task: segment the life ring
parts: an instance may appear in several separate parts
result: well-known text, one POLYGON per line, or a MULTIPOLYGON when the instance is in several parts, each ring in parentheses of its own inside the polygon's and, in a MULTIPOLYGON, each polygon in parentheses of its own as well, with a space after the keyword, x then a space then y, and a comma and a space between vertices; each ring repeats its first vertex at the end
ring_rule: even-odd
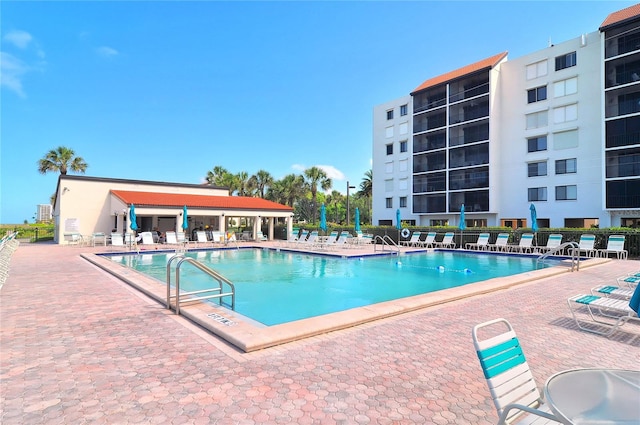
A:
POLYGON ((401 236, 404 238, 408 238, 410 236, 410 232, 409 229, 405 228, 401 230, 401 236))

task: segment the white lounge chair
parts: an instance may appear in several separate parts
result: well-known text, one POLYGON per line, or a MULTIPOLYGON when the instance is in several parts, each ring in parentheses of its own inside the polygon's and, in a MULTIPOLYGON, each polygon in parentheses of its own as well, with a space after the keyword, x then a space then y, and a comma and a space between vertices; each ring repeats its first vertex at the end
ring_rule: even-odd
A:
POLYGON ((628 251, 624 249, 625 239, 625 235, 609 235, 606 249, 601 249, 597 250, 598 257, 608 258, 609 254, 615 254, 618 259, 628 259, 628 251))
POLYGON ((435 233, 437 232, 428 232, 426 236, 425 240, 423 240, 419 241, 419 246, 426 248, 434 248, 436 243, 435 239, 437 234, 435 233))
POLYGON ((583 252, 586 257, 597 257, 597 250, 594 248, 596 236, 592 234, 583 234, 580 238, 579 243, 579 247, 574 249, 580 256, 583 252))
POLYGON ((256 240, 259 241, 266 241, 268 240, 266 236, 264 235, 262 231, 258 231, 257 233, 256 240))
POLYGON ((207 238, 206 233, 205 231, 197 231, 196 234, 196 240, 191 242, 197 245, 205 245, 210 244, 210 242, 207 238))
POLYGON ((481 233, 478 237, 477 241, 474 243, 468 243, 465 245, 466 249, 481 250, 487 250, 488 248, 490 233, 481 233))
POLYGON ((576 324, 581 330, 606 336, 610 336, 622 326, 629 321, 635 321, 640 322, 640 318, 637 311, 634 311, 633 306, 638 309, 640 301, 640 286, 637 286, 630 300, 621 298, 605 297, 589 294, 581 294, 568 298, 569 309, 576 324), (577 317, 576 313, 579 307, 585 307, 589 317, 597 325, 605 330, 599 329, 592 326, 585 326, 583 322, 577 317))
POLYGON ((544 403, 514 330, 510 323, 505 319, 500 318, 476 325, 472 331, 474 346, 495 406, 499 416, 498 425, 510 424, 522 421, 522 423, 549 424, 560 422, 544 403), (496 334, 497 330, 506 326, 506 331, 496 334))
POLYGON ((155 245, 156 243, 154 240, 152 232, 141 232, 140 235, 141 236, 141 240, 140 244, 143 245, 155 245))
POLYGON ((304 229, 302 229, 297 237, 291 241, 287 241, 287 246, 291 247, 295 247, 302 243, 307 239, 309 235, 309 231, 304 229))
POLYGON ((454 241, 453 240, 454 236, 454 232, 446 232, 441 241, 437 242, 434 243, 435 247, 438 248, 447 248, 452 249, 456 246, 454 241))
POLYGON ((111 238, 110 236, 111 242, 111 246, 114 247, 120 247, 124 248, 125 244, 124 243, 123 235, 120 233, 111 233, 111 238))
POLYGON ((630 299, 634 293, 634 289, 622 287, 611 285, 600 285, 591 289, 591 293, 598 296, 619 298, 624 299, 630 299))
POLYGON ((313 230, 315 231, 310 232, 306 240, 299 240, 296 247, 310 249, 314 247, 316 245, 318 236, 318 231, 313 230))
POLYGON ((518 252, 522 253, 529 252, 529 253, 533 251, 533 247, 532 244, 534 236, 533 233, 525 233, 521 235, 520 242, 516 245, 509 245, 507 249, 510 252, 518 252))
POLYGON ((419 239, 422 233, 418 231, 414 231, 411 235, 410 239, 409 239, 405 241, 400 241, 400 244, 403 245, 410 247, 411 246, 418 246, 419 242, 419 239))
POLYGON ((508 246, 509 234, 507 233, 499 233, 496 240, 494 244, 488 244, 488 249, 491 251, 506 251, 508 250, 508 246))
POLYGON ((169 245, 178 245, 178 243, 176 233, 175 231, 169 231, 165 232, 165 243, 169 245))
POLYGON ((541 252, 549 252, 557 248, 562 244, 563 236, 562 234, 550 234, 548 238, 546 246, 541 246, 536 248, 541 252))

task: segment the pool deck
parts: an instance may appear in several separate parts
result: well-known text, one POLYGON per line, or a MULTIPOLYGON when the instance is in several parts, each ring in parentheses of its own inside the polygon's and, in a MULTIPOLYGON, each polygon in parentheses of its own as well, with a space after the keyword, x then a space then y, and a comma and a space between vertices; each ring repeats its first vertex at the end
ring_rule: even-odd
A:
MULTIPOLYGON (((516 329, 539 387, 555 372, 576 367, 612 367, 638 370, 640 362, 640 324, 628 323, 609 339, 578 330, 568 310, 566 298, 603 283, 614 283, 617 276, 640 270, 640 262, 614 260, 583 263, 580 272, 565 271, 471 294, 467 293, 380 319, 246 353, 185 318, 174 314, 158 302, 83 258, 104 248, 66 247, 49 244, 22 244, 13 255, 8 279, 0 290, 0 424, 136 423, 299 424, 415 424, 493 424, 498 420, 472 345, 471 332, 472 325, 498 317, 506 317, 516 329)), ((352 249, 344 253, 359 255, 352 249)))

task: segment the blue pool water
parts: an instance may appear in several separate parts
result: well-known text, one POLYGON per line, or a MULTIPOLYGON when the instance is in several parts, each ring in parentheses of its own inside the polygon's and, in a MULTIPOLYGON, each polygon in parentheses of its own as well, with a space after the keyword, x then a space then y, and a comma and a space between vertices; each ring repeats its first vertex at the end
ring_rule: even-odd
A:
MULTIPOLYGON (((242 249, 188 252, 187 256, 195 258, 223 275, 236 285, 236 312, 266 325, 273 325, 372 304, 464 285, 493 278, 517 274, 536 269, 536 258, 485 254, 455 253, 447 251, 395 256, 383 256, 356 258, 339 258, 278 251, 266 249, 242 249)), ((167 261, 176 253, 167 253, 109 256, 115 261, 165 282, 167 261)), ((210 288, 213 282, 210 277, 185 262, 181 268, 181 290, 188 291, 210 288)), ((171 278, 174 283, 174 271, 171 278)))

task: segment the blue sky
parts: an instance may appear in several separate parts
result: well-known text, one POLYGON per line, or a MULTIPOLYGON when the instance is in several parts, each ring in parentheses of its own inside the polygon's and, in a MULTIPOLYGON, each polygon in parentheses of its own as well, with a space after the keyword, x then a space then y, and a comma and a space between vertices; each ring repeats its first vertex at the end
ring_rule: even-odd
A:
POLYGON ((57 174, 39 175, 36 162, 50 149, 67 145, 88 162, 87 176, 200 184, 207 172, 219 164, 232 172, 267 170, 277 179, 313 166, 323 167, 334 181, 334 189, 346 192, 346 181, 358 185, 372 164, 372 107, 405 95, 427 79, 507 50, 511 59, 545 48, 550 42, 562 42, 596 30, 608 14, 634 4, 622 1, 512 2, 413 1, 409 2, 152 2, 23 2, 5 1, 0 4, 1 79, 0 224, 32 222, 37 204, 47 203, 56 186, 57 174))

